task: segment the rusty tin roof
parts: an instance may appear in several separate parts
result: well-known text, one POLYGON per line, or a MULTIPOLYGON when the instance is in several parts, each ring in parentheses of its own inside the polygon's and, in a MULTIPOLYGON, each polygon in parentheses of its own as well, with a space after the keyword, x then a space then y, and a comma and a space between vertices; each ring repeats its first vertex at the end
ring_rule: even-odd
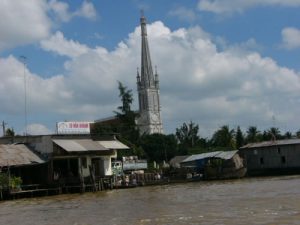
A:
POLYGON ((36 154, 29 149, 26 145, 22 144, 8 144, 10 145, 1 144, 0 147, 0 167, 13 166, 18 166, 36 164, 43 163, 46 162, 42 159, 36 154))

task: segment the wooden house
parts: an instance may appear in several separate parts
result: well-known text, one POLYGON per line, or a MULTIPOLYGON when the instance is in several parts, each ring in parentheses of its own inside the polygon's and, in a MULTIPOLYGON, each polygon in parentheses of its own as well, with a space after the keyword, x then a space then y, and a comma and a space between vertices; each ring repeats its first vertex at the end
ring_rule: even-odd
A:
POLYGON ((286 140, 276 140, 257 143, 250 143, 240 148, 240 155, 244 158, 247 169, 249 175, 264 175, 271 174, 269 175, 286 174, 293 174, 300 173, 300 139, 290 139, 286 140))

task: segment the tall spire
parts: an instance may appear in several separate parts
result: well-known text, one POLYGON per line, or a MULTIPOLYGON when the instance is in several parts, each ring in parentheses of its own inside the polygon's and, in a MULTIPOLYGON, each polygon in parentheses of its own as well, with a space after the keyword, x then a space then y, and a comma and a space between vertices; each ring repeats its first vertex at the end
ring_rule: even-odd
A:
POLYGON ((163 133, 163 130, 161 117, 159 95, 159 85, 158 74, 155 66, 155 76, 152 68, 150 54, 147 37, 146 22, 143 12, 141 12, 140 24, 141 24, 141 61, 141 67, 140 74, 137 70, 137 86, 139 102, 139 116, 137 122, 139 129, 140 134, 144 134, 163 133))
POLYGON ((141 82, 142 84, 145 88, 150 87, 154 87, 155 85, 154 79, 153 72, 150 55, 150 52, 148 44, 147 36, 146 19, 143 13, 143 11, 141 11, 141 19, 140 17, 142 43, 141 44, 141 50, 142 48, 141 55, 141 82))

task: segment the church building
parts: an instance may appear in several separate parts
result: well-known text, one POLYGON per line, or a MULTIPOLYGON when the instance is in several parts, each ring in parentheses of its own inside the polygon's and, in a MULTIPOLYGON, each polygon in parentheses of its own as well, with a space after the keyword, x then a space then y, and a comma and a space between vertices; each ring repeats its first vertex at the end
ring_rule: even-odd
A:
POLYGON ((140 19, 141 31, 141 72, 137 71, 137 85, 139 105, 139 115, 137 119, 137 124, 141 134, 146 134, 163 133, 163 129, 161 115, 161 111, 159 95, 159 81, 157 71, 155 67, 155 75, 154 75, 152 66, 151 62, 150 53, 147 36, 146 19, 143 14, 140 19))

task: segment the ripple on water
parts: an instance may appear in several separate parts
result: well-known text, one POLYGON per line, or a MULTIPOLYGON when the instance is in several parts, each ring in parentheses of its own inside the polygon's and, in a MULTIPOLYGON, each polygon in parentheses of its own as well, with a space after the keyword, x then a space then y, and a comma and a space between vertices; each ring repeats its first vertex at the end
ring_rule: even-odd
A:
POLYGON ((295 176, 282 177, 257 178, 225 181, 199 182, 182 184, 136 188, 132 189, 116 190, 105 192, 69 195, 64 195, 4 202, 0 203, 0 224, 45 225, 66 225, 73 224, 79 225, 96 224, 115 225, 152 224, 175 225, 184 224, 188 225, 195 224, 297 224, 300 219, 300 176, 295 176))

